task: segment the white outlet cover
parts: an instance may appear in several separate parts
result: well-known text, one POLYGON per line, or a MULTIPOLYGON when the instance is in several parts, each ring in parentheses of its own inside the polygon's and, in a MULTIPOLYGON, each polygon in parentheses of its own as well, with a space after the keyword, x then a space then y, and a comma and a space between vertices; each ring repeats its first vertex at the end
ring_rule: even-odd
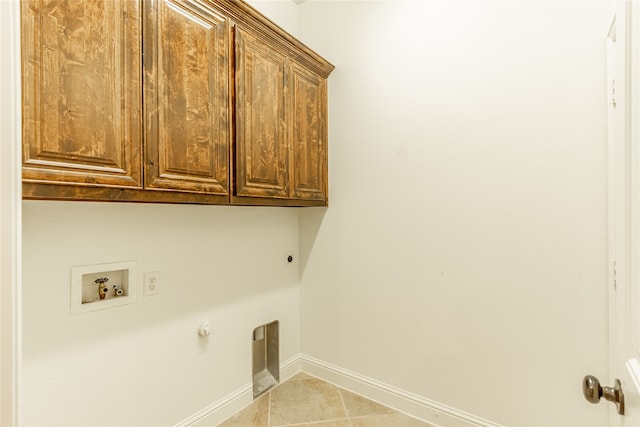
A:
POLYGON ((159 270, 154 272, 148 272, 144 274, 143 295, 145 296, 151 296, 156 295, 160 293, 160 274, 159 270))

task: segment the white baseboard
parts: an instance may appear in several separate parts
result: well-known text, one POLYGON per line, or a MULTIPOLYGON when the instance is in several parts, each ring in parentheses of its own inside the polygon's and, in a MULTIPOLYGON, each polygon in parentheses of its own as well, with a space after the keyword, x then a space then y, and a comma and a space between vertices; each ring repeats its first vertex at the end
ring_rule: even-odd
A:
POLYGON ((503 427, 498 424, 458 410, 400 389, 331 364, 307 355, 300 355, 302 371, 384 405, 439 427, 503 427))
MULTIPOLYGON (((250 405, 253 401, 253 388, 252 383, 248 383, 189 417, 176 424, 175 427, 191 427, 216 426, 239 411, 250 405)), ((282 364, 280 368, 280 379, 282 383, 300 371, 300 355, 296 355, 282 364)))
MULTIPOLYGON (((389 385, 307 355, 298 354, 285 362, 281 365, 281 382, 285 381, 301 371, 374 401, 439 427, 504 427, 498 424, 458 410, 389 385)), ((253 402, 252 384, 248 383, 193 415, 178 423, 175 427, 193 427, 216 426, 234 414, 248 406, 253 402)))

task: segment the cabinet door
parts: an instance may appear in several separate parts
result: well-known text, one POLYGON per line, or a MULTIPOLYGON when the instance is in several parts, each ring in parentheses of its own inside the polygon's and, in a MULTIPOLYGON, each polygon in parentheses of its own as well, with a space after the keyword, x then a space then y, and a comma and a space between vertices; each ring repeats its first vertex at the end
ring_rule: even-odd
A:
POLYGON ((236 28, 235 33, 236 67, 236 196, 244 196, 278 198, 289 198, 288 172, 289 156, 287 136, 285 126, 286 119, 285 88, 286 56, 270 47, 263 41, 236 28))
POLYGON ((290 128, 293 157, 292 168, 290 172, 291 177, 292 197, 296 199, 326 201, 327 193, 327 103, 326 80, 313 73, 292 62, 290 82, 291 112, 290 128))
POLYGON ((229 87, 230 53, 230 29, 228 19, 215 11, 207 3, 196 0, 151 0, 145 3, 144 57, 145 113, 145 188, 228 195, 230 135, 229 115, 230 107, 229 87))
POLYGON ((23 128, 23 179, 27 182, 45 182, 100 186, 137 187, 141 185, 141 144, 140 10, 139 1, 93 0, 22 0, 21 5, 23 128))

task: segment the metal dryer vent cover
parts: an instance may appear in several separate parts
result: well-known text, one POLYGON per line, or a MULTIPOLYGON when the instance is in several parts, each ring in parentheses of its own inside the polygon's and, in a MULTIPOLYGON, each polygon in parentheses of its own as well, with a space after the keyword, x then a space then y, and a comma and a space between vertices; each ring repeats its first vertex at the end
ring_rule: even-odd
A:
POLYGON ((279 368, 279 321, 275 321, 256 327, 253 331, 252 343, 253 375, 253 395, 254 399, 279 383, 280 375, 279 368))

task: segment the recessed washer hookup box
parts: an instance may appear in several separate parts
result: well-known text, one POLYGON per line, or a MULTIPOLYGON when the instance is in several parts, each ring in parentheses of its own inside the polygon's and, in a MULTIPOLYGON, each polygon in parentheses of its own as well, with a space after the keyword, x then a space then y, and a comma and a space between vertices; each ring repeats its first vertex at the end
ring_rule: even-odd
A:
POLYGON ((133 261, 120 262, 71 267, 71 295, 70 310, 71 314, 80 314, 114 307, 132 303, 136 301, 136 279, 137 263, 133 261))

